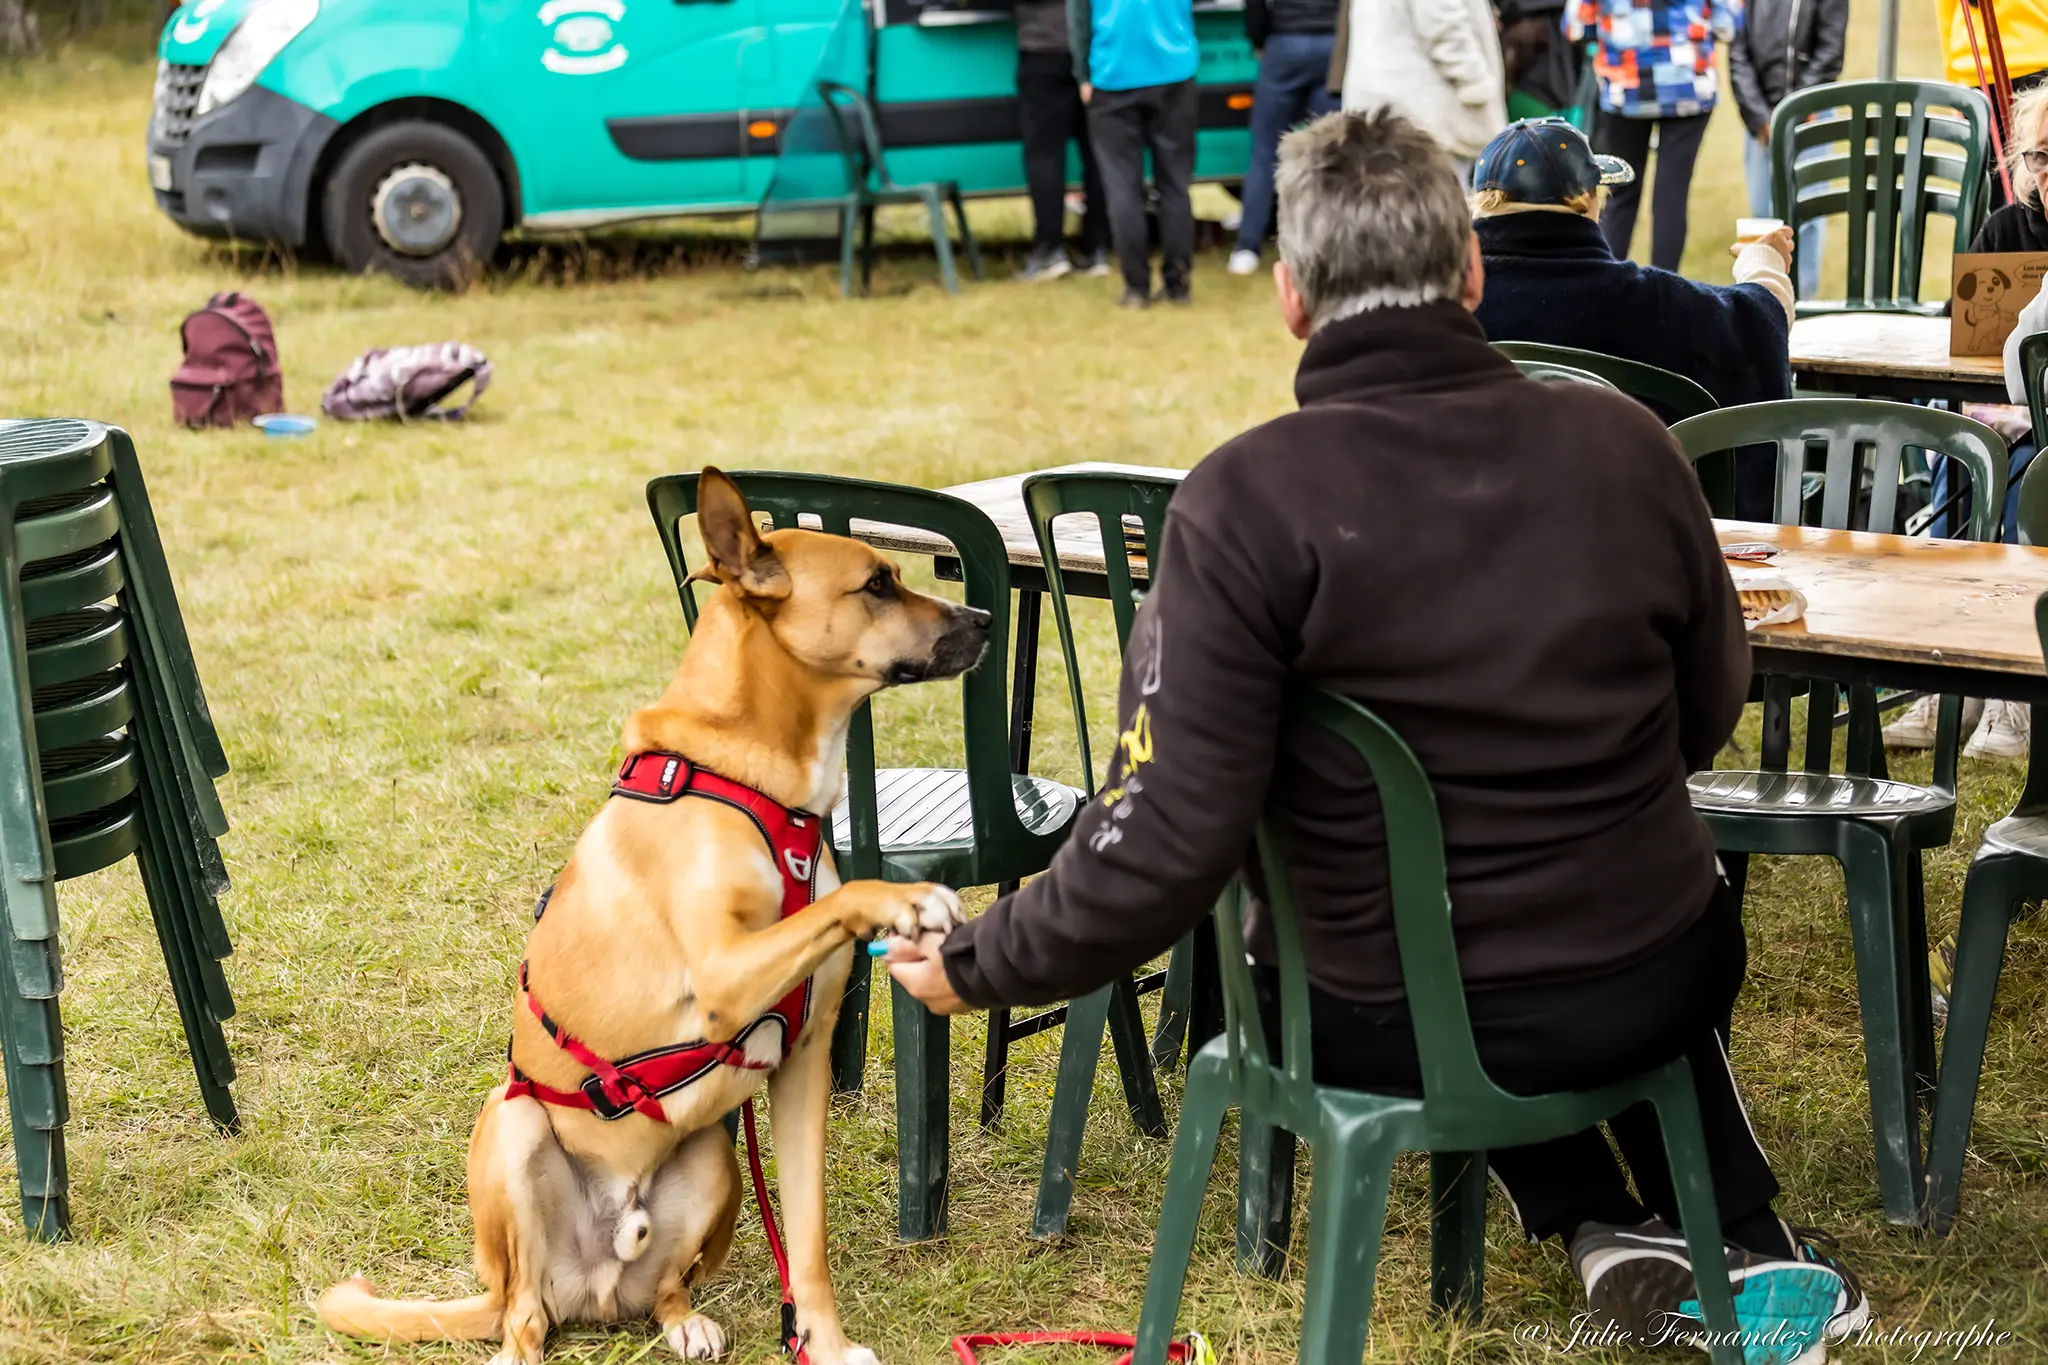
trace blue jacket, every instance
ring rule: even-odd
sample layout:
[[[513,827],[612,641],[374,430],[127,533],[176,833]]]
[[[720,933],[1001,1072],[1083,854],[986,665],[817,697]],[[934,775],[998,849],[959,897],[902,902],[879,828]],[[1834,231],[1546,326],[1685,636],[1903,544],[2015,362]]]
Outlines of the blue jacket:
[[[1697,381],[1724,407],[1791,397],[1787,322],[1781,304],[1759,284],[1709,286],[1666,271],[1614,258],[1594,220],[1565,212],[1528,211],[1481,219],[1475,224],[1484,262],[1484,292],[1476,316],[1491,341],[1513,340],[1574,347],[1651,364]]]
[[[1076,80],[1104,90],[1126,90],[1177,83],[1195,76],[1200,56],[1193,28],[1192,0],[1067,0],[1070,36],[1075,56]]]

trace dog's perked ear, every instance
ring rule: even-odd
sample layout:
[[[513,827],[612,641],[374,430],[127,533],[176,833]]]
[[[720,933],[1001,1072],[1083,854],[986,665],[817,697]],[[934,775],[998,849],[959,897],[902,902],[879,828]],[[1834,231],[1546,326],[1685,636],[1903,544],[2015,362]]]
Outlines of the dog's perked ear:
[[[790,594],[790,579],[772,550],[761,539],[744,496],[732,479],[716,467],[706,467],[701,473],[698,486],[699,529],[710,561],[708,569],[691,576],[712,578],[748,596],[782,598]]]

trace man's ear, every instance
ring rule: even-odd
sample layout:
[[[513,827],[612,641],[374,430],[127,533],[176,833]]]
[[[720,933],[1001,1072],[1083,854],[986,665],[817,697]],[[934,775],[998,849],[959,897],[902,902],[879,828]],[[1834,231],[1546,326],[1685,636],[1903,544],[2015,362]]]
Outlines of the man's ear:
[[[1484,287],[1484,268],[1481,247],[1476,232],[1469,235],[1467,250],[1467,270],[1459,301],[1467,311],[1476,311],[1483,299]]]
[[[749,596],[778,598],[788,596],[791,582],[773,551],[761,539],[744,496],[731,478],[715,467],[706,467],[701,473],[698,486],[699,528],[710,562],[702,577],[712,578]]]
[[[1279,308],[1284,325],[1296,339],[1306,341],[1313,332],[1313,322],[1307,306],[1285,261],[1276,259],[1272,271]]]

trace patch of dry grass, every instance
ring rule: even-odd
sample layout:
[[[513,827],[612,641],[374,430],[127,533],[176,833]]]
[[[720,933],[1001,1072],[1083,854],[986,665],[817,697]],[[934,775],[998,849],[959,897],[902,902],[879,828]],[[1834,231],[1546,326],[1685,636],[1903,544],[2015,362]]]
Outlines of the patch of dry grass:
[[[1111,282],[992,283],[947,300],[923,256],[892,257],[875,302],[841,303],[830,268],[747,275],[732,260],[743,227],[711,225],[516,250],[506,274],[459,298],[209,248],[179,234],[150,208],[140,161],[150,70],[139,57],[83,49],[0,74],[1,413],[102,416],[136,431],[233,771],[226,785],[238,1017],[229,1024],[247,1132],[224,1140],[203,1122],[139,888],[121,868],[63,888],[76,1243],[48,1249],[0,1235],[0,1361],[482,1361],[478,1347],[371,1348],[329,1338],[306,1307],[320,1286],[358,1269],[407,1294],[469,1292],[462,1147],[481,1094],[500,1076],[512,974],[533,901],[604,792],[621,717],[664,684],[684,636],[640,490],[648,476],[703,464],[824,470],[939,485],[1084,458],[1180,464],[1290,403],[1295,347],[1276,328],[1263,281],[1230,279],[1205,255],[1192,312],[1118,313]],[[1963,1225],[1942,1244],[1893,1234],[1879,1220],[1839,877],[1809,862],[1760,867],[1750,904],[1754,952],[1735,1056],[1795,1218],[1838,1228],[1888,1324],[1936,1330],[1997,1318],[2042,1352],[2048,1212],[2039,1027],[2048,977],[2039,928],[2018,931],[1991,1048]],[[1057,1043],[1047,1036],[1018,1050],[1003,1131],[975,1127],[980,1023],[957,1024],[952,1237],[931,1246],[893,1244],[894,1145],[885,1026],[864,1095],[836,1115],[832,1197],[839,1284],[851,1328],[894,1361],[941,1362],[952,1332],[983,1327],[1122,1326],[1134,1321],[1168,1148],[1134,1134],[1105,1066],[1068,1245],[1026,1240]],[[364,347],[460,336],[492,355],[499,379],[470,425],[403,429],[326,426],[302,442],[173,429],[165,389],[182,314],[222,287],[248,288],[277,318],[294,409],[313,410],[318,388]],[[1577,1291],[1558,1251],[1525,1247],[1496,1207],[1485,1326],[1465,1331],[1428,1318],[1421,1169],[1405,1163],[1394,1194],[1372,1348],[1374,1360],[1537,1361],[1517,1322],[1566,1322]],[[1228,1183],[1213,1187],[1185,1313],[1234,1365],[1292,1359],[1301,1283],[1239,1279],[1230,1268]],[[729,1276],[707,1296],[747,1363],[773,1355],[773,1273],[750,1227]],[[1695,273],[1726,277],[1711,224],[1743,213],[1733,118],[1716,119],[1695,191]],[[1936,918],[1951,918],[1974,837],[2017,791],[2011,768],[1971,765],[1957,844],[1929,864]],[[884,748],[901,761],[940,759],[956,744],[957,708],[943,689],[915,689],[885,699]],[[1078,778],[1055,655],[1041,677],[1038,770]],[[629,1329],[558,1336],[555,1359],[612,1363],[665,1356],[651,1332]],[[983,204],[975,221],[1014,263],[1024,227],[1019,205]],[[1113,652],[1098,617],[1089,660],[1102,689]],[[1852,1358],[1910,1360],[1911,1348],[1868,1348]]]

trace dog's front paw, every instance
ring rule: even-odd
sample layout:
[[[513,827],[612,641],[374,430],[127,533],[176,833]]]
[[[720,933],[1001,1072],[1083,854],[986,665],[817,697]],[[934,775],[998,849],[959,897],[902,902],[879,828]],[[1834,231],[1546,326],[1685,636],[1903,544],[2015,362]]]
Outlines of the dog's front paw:
[[[669,1327],[664,1335],[672,1348],[686,1360],[714,1361],[723,1358],[727,1348],[726,1338],[722,1328],[713,1320],[701,1314],[693,1315]]]
[[[965,921],[958,895],[951,889],[937,883],[920,883],[904,886],[904,900],[895,922],[888,927],[899,936],[914,939],[926,933],[944,934],[952,927]]]
[[[865,1347],[856,1346],[849,1349],[843,1360],[843,1365],[880,1365],[879,1359],[873,1351]]]

